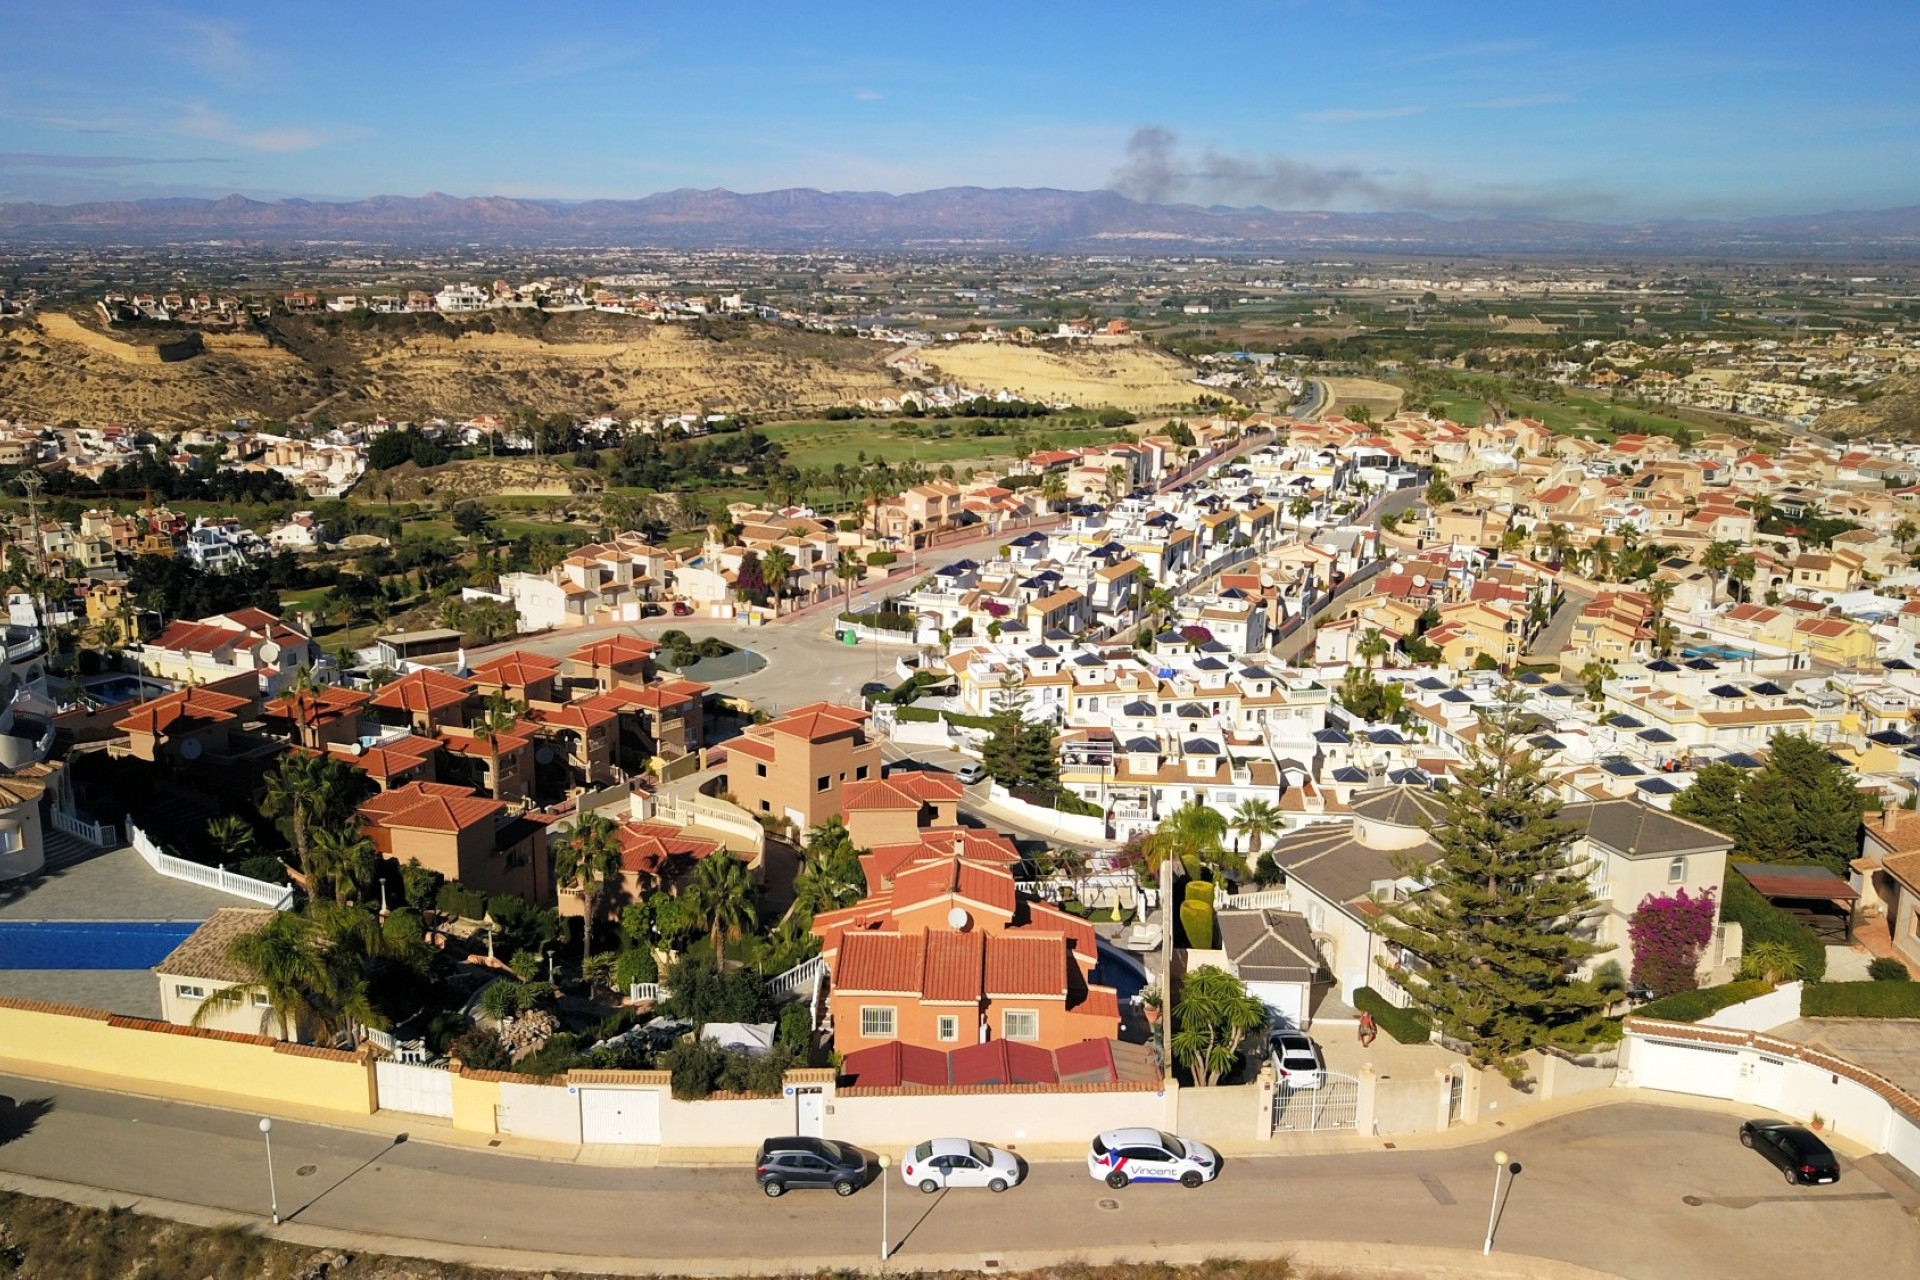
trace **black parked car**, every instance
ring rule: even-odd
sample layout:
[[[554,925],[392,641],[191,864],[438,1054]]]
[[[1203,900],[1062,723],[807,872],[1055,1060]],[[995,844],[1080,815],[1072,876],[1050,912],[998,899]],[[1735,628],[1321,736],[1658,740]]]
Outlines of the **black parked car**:
[[[1750,1120],[1741,1125],[1740,1136],[1741,1144],[1760,1152],[1784,1173],[1788,1184],[1801,1185],[1836,1183],[1840,1176],[1838,1162],[1832,1150],[1815,1134],[1803,1126],[1768,1120]]]
[[[761,1146],[756,1163],[756,1180],[767,1197],[778,1197],[789,1189],[810,1188],[831,1188],[841,1196],[850,1196],[868,1181],[872,1170],[865,1154],[853,1147],[819,1138],[795,1136],[766,1139]]]

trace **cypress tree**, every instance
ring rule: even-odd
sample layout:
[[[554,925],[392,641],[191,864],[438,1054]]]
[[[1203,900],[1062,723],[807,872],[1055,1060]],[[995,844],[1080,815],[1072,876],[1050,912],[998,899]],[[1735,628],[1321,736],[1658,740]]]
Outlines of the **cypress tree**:
[[[1541,775],[1539,759],[1525,743],[1519,703],[1511,692],[1481,714],[1480,733],[1445,800],[1445,817],[1431,832],[1441,856],[1430,864],[1403,857],[1399,870],[1427,885],[1404,902],[1389,904],[1377,930],[1415,958],[1388,970],[1441,1031],[1466,1045],[1470,1061],[1518,1080],[1525,1071],[1520,1055],[1545,1043],[1554,1029],[1583,1020],[1604,1006],[1605,998],[1573,975],[1576,964],[1604,949],[1580,936],[1579,923],[1595,906],[1585,867],[1571,859],[1575,828],[1558,821],[1559,803]]]

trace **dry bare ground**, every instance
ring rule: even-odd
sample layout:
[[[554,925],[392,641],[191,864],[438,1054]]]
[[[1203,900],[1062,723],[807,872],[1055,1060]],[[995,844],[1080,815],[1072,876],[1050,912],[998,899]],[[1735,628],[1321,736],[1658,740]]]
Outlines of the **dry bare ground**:
[[[1066,400],[1085,407],[1111,406],[1137,411],[1169,407],[1193,401],[1202,389],[1189,382],[1193,371],[1173,356],[1142,345],[1103,347],[1081,345],[1063,349],[966,342],[923,348],[918,357],[959,383],[991,390],[1006,389],[1026,397],[1052,402]]]
[[[1394,385],[1370,379],[1353,377],[1327,377],[1322,380],[1328,387],[1328,401],[1323,407],[1321,416],[1343,414],[1349,406],[1363,405],[1370,410],[1374,421],[1378,422],[1398,411],[1405,391]]]
[[[888,393],[897,386],[875,344],[748,323],[715,326],[715,336],[627,317],[587,313],[533,317],[484,313],[473,318],[395,317],[357,324],[344,317],[276,317],[263,332],[207,333],[200,355],[161,364],[150,347],[100,332],[83,317],[55,314],[0,325],[0,415],[34,420],[185,425],[224,421],[240,415],[287,418],[323,407],[335,417],[465,415],[527,407],[543,412],[669,412],[708,409],[792,414]]]

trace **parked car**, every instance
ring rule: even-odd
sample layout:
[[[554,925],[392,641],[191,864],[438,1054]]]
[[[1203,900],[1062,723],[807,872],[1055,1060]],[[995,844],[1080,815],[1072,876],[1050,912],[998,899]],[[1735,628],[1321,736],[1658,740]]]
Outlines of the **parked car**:
[[[1805,1127],[1791,1123],[1767,1120],[1750,1120],[1741,1125],[1740,1141],[1745,1146],[1758,1151],[1782,1171],[1788,1184],[1807,1185],[1837,1183],[1840,1173],[1836,1156],[1822,1139]]]
[[[690,603],[683,601],[675,601],[672,606],[672,615],[676,617],[685,617],[692,616],[694,609]]]
[[[865,698],[873,698],[891,693],[893,687],[881,681],[870,681],[863,684],[860,689],[860,695]]]
[[[964,786],[971,786],[977,784],[985,779],[986,773],[984,767],[980,762],[968,761],[960,766],[955,772],[956,776]]]
[[[997,1193],[1019,1184],[1023,1176],[1022,1165],[1011,1152],[967,1139],[943,1138],[925,1141],[907,1151],[901,1160],[900,1168],[903,1181],[929,1194],[948,1188],[984,1187]]]
[[[792,1136],[766,1139],[761,1145],[756,1162],[756,1180],[767,1197],[778,1197],[790,1189],[830,1188],[842,1196],[850,1196],[868,1181],[872,1170],[864,1153],[850,1146],[815,1137]]]
[[[1221,1167],[1220,1155],[1205,1144],[1149,1128],[1125,1128],[1104,1132],[1092,1139],[1088,1157],[1089,1175],[1117,1190],[1133,1182],[1178,1182],[1189,1188],[1197,1188],[1217,1177]]]
[[[1312,1090],[1320,1088],[1325,1083],[1325,1061],[1319,1048],[1306,1034],[1295,1031],[1275,1031],[1269,1035],[1269,1049],[1280,1085],[1293,1090]]]

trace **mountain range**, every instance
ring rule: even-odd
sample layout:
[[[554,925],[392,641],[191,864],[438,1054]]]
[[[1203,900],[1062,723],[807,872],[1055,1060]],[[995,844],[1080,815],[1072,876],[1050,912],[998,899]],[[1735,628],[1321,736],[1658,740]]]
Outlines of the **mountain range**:
[[[477,241],[505,244],[629,244],[667,247],[859,250],[1248,253],[1286,251],[1618,253],[1848,257],[1920,256],[1920,207],[1727,220],[1656,220],[1625,223],[1584,222],[1520,215],[1448,219],[1417,212],[1347,213],[1141,202],[1109,190],[955,187],[899,195],[795,188],[756,193],[683,189],[631,200],[560,201],[498,197],[379,196],[353,201],[167,198],[78,204],[0,203],[0,240],[143,242],[238,237],[253,240],[315,239],[396,244]]]

